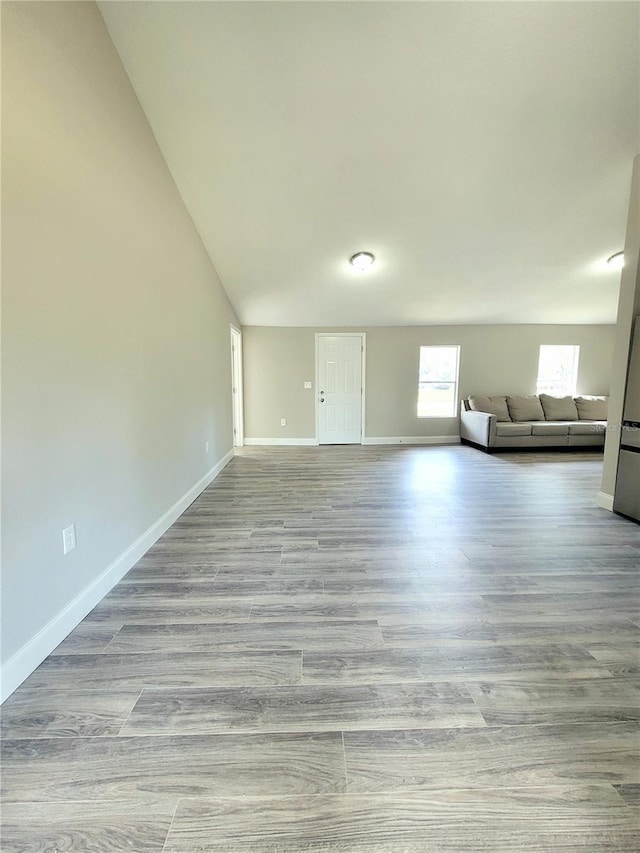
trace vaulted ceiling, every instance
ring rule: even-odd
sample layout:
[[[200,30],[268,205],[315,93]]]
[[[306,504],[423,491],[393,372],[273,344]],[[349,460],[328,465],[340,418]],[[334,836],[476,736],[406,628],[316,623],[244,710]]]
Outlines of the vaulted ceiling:
[[[134,2],[100,2],[101,12],[180,192],[243,325],[401,325],[485,323],[614,323],[620,277],[603,260],[623,248],[632,160],[639,147],[639,3],[627,2]],[[354,272],[347,260],[357,250],[373,251],[378,263],[366,274]]]

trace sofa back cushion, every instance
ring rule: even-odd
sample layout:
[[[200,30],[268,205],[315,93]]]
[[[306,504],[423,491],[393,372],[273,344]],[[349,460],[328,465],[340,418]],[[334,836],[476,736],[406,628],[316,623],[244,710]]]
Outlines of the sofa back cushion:
[[[579,420],[588,420],[607,421],[608,400],[608,396],[579,396],[574,398],[578,413]]]
[[[545,416],[539,399],[537,395],[518,395],[506,397],[509,413],[512,421],[520,422],[545,420]]]
[[[571,396],[557,397],[546,394],[540,394],[539,398],[547,421],[573,421],[578,420],[578,412],[575,401]]]
[[[505,396],[469,396],[469,406],[472,411],[479,411],[495,415],[498,422],[507,422],[511,421],[507,405]]]

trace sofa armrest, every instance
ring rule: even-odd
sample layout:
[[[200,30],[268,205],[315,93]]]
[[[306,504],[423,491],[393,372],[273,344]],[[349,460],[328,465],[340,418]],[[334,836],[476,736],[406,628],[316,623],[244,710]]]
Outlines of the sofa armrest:
[[[461,438],[485,447],[491,447],[495,445],[496,429],[496,415],[478,411],[466,410],[464,403],[461,405],[460,424],[460,434]]]

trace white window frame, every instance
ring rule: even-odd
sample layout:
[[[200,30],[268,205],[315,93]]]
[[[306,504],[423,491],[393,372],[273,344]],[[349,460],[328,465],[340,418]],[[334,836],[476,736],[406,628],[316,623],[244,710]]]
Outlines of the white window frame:
[[[580,351],[580,345],[558,344],[544,344],[539,346],[538,365],[536,383],[536,394],[546,393],[555,396],[573,396],[576,394],[578,375]],[[553,384],[557,384],[556,380],[550,376],[546,377],[541,375],[541,364],[544,350],[549,348],[558,349],[572,350],[571,357],[572,364],[570,373],[564,386],[561,390],[555,389],[549,390],[549,386]]]
[[[419,349],[418,376],[418,393],[416,409],[418,418],[453,418],[457,416],[459,381],[460,357],[460,345],[448,344],[450,345],[421,345]],[[435,380],[421,381],[420,376],[423,359],[423,351],[430,350],[444,350],[442,349],[455,350],[455,379],[451,380]],[[446,414],[439,412],[420,413],[420,393],[422,386],[429,385],[445,384],[449,385],[453,384],[453,398],[450,413]]]

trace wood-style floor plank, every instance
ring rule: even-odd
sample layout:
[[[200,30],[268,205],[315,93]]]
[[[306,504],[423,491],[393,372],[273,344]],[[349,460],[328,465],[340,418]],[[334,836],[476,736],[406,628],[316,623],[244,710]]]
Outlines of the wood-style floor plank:
[[[585,638],[582,644],[586,651],[609,670],[618,669],[623,673],[631,674],[640,672],[640,641],[637,636],[622,634],[617,634],[613,632],[607,637],[595,637]]]
[[[616,785],[615,789],[627,805],[631,807],[638,818],[640,818],[640,784],[624,784],[620,785]]]
[[[126,624],[116,635],[105,651],[109,654],[119,652],[146,652],[167,653],[187,651],[199,651],[203,653],[214,653],[218,651],[245,650],[321,649],[338,645],[342,648],[355,649],[377,647],[383,644],[382,636],[377,621],[353,620],[315,622],[311,621],[208,624],[201,623],[187,624]]]
[[[81,684],[84,691],[137,689],[136,698],[144,688],[163,687],[208,687],[295,684],[301,682],[302,652],[293,650],[263,652],[259,651],[219,652],[205,657],[199,652],[186,653],[158,654],[61,655],[51,656],[42,663],[29,678],[29,693],[37,689],[59,690],[66,684]]]
[[[5,802],[33,802],[126,800],[143,804],[150,802],[165,805],[181,796],[261,796],[265,794],[296,795],[344,791],[346,786],[342,739],[340,732],[268,734],[245,733],[238,735],[71,738],[5,740],[2,745],[2,795]]]
[[[180,801],[165,848],[173,853],[191,853],[195,850],[211,853],[246,853],[256,850],[272,853],[298,853],[303,850],[334,853],[369,853],[449,851],[519,851],[584,850],[635,851],[640,838],[632,812],[609,786],[560,787],[550,788],[451,790],[401,795],[327,795],[302,798],[198,799]]]
[[[455,787],[468,788],[521,786],[538,787],[569,783],[581,784],[586,779],[595,783],[640,783],[640,743],[637,723],[590,723],[555,725],[532,725],[466,729],[345,732],[344,737],[349,792],[377,792],[449,787],[455,779]]]
[[[370,596],[365,595],[344,597],[321,596],[300,598],[294,600],[275,603],[256,602],[251,609],[249,620],[262,622],[293,621],[351,620],[384,622],[388,624],[404,624],[408,622],[423,622],[447,624],[457,617],[472,621],[483,621],[484,606],[479,596],[475,597],[462,595],[458,597],[448,596],[420,596],[408,594],[398,597],[390,596],[390,600],[385,600],[384,595],[375,593]]]
[[[465,686],[450,684],[399,684],[269,687],[211,689],[143,690],[121,733],[128,735],[143,735],[173,733],[212,733],[230,731],[328,731],[385,727],[390,729],[416,726],[421,728],[467,726],[483,726],[483,719]]]
[[[146,804],[144,808],[129,801],[120,802],[8,803],[3,805],[2,816],[3,820],[1,840],[3,853],[24,853],[30,851],[89,853],[122,853],[127,850],[136,853],[162,853],[174,810],[169,803],[163,807]]]
[[[100,624],[90,621],[88,617],[76,627],[57,647],[51,654],[56,655],[62,655],[96,653],[103,653],[123,625],[122,619],[117,619],[109,624]]]
[[[167,623],[172,624],[233,623],[248,620],[251,612],[251,601],[233,601],[221,599],[219,603],[209,600],[198,601],[197,599],[186,600],[167,598],[163,600],[156,597],[150,597],[146,604],[135,598],[120,602],[103,600],[85,619],[88,625],[100,625],[111,626],[123,622],[131,624],[156,626]]]
[[[103,681],[101,689],[89,692],[83,687],[74,686],[60,690],[56,683],[46,688],[33,685],[12,695],[3,703],[0,724],[0,731],[2,738],[64,737],[117,735],[131,712],[140,695],[138,686],[128,690],[118,689],[113,685]],[[52,657],[56,662],[60,658]]]
[[[285,597],[324,594],[323,581],[313,578],[283,580],[279,579],[253,580],[234,580],[217,577],[212,581],[200,580],[196,582],[159,580],[153,583],[137,584],[130,581],[119,585],[104,599],[105,604],[126,604],[129,600],[142,596],[163,601],[187,601],[194,600],[199,603],[210,601],[214,603],[228,599],[236,600],[260,598],[266,596],[281,598]]]
[[[497,726],[551,723],[576,724],[586,722],[603,722],[640,721],[640,679],[618,678],[595,678],[577,679],[569,680],[519,681],[468,683],[468,688],[484,718],[489,726]]]
[[[419,650],[384,649],[367,652],[338,653],[306,652],[303,661],[303,680],[305,684],[358,683],[376,683],[392,681],[468,681],[492,678],[521,679],[538,679],[545,676],[550,679],[585,678],[608,678],[610,674],[604,665],[600,664],[584,651],[570,645],[505,646],[496,644],[476,646],[473,642],[460,641],[456,644],[433,645]]]
[[[595,506],[603,458],[597,453],[508,453],[490,456],[465,447],[336,447],[244,448],[130,572],[5,703],[2,716],[2,850],[167,853],[519,853],[631,853],[640,849],[640,527]]]
[[[509,647],[523,645],[534,649],[538,646],[559,645],[571,645],[582,648],[605,667],[612,662],[619,662],[623,648],[631,650],[637,648],[640,641],[640,630],[630,619],[609,617],[603,614],[587,617],[582,613],[559,614],[527,616],[522,622],[503,622],[495,618],[485,622],[461,621],[443,623],[431,622],[396,624],[379,621],[386,646],[393,648],[420,649],[449,641],[463,640],[476,646],[488,643]],[[616,649],[605,655],[605,649]]]

